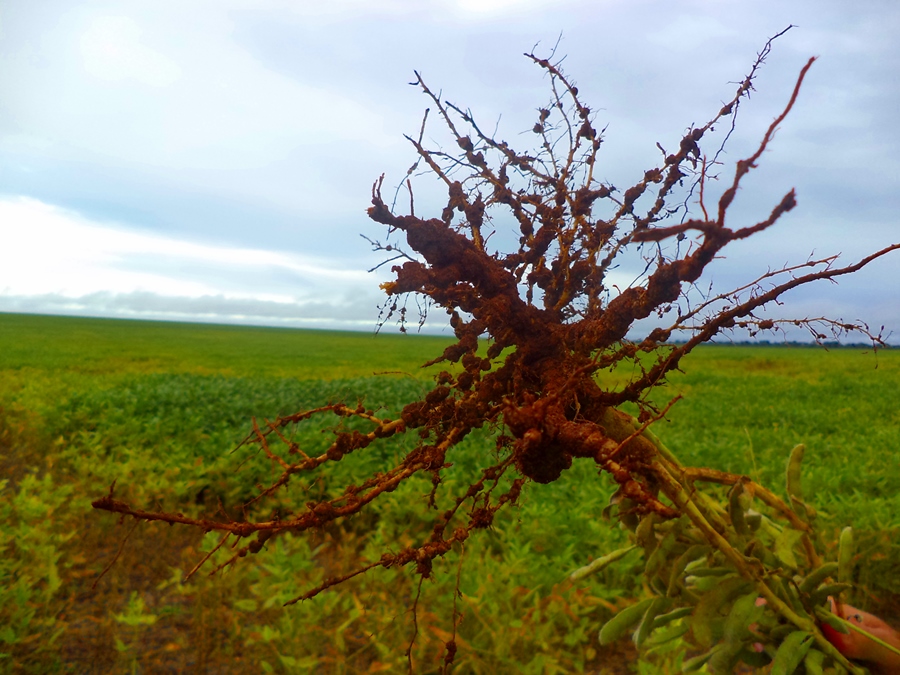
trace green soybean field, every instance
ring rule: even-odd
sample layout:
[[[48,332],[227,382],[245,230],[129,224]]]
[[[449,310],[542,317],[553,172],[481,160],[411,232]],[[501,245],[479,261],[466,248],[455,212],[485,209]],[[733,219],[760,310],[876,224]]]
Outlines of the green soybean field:
[[[570,581],[570,572],[623,545],[628,533],[601,515],[615,487],[587,461],[577,461],[555,484],[528,484],[519,505],[499,513],[492,527],[435,563],[433,577],[423,584],[406,569],[376,569],[302,603],[286,604],[326,578],[429,536],[428,477],[407,482],[359,516],[316,532],[275,538],[264,550],[210,576],[213,564],[186,578],[219,539],[175,526],[131,522],[90,507],[115,484],[116,497],[150,509],[232,517],[276,471],[255,449],[239,447],[253,423],[340,400],[393,413],[428,392],[439,367],[420,368],[453,341],[448,337],[419,336],[0,314],[0,673],[199,672],[345,673],[406,672],[438,672],[457,616],[455,673],[652,673],[653,665],[639,661],[630,644],[599,646],[599,626],[641,593],[640,561],[627,557],[581,582]],[[724,344],[703,346],[687,357],[658,397],[682,397],[653,429],[684,463],[745,474],[783,496],[785,465],[792,446],[805,443],[804,486],[827,545],[835,546],[840,529],[852,524],[858,537],[854,602],[893,621],[900,613],[900,354],[892,349]],[[416,443],[401,437],[370,452],[361,452],[291,485],[289,509],[390,466]],[[469,437],[456,453],[446,485],[466,487],[494,446],[489,429]],[[329,429],[309,425],[294,439],[311,449],[327,447]],[[229,558],[217,551],[212,562]]]

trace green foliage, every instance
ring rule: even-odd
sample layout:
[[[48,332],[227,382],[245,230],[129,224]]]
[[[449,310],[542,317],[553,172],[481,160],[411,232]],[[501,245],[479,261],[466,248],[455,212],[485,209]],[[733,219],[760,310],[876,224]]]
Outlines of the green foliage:
[[[48,474],[41,478],[29,473],[15,487],[7,480],[0,480],[0,668],[16,663],[24,665],[42,661],[46,654],[51,654],[58,639],[67,626],[57,616],[61,608],[58,597],[64,572],[63,546],[76,533],[50,525],[62,506],[72,496],[72,486],[56,486]]]
[[[229,479],[237,464],[248,457],[247,451],[232,452],[250,430],[250,418],[272,416],[296,408],[344,398],[377,399],[393,411],[421,392],[422,385],[415,380],[392,377],[329,381],[311,381],[265,378],[227,378],[221,375],[153,374],[142,376],[130,375],[113,388],[96,388],[74,393],[54,417],[59,427],[53,431],[65,440],[59,457],[78,464],[86,456],[98,459],[90,468],[90,474],[100,492],[116,480],[127,486],[129,498],[169,498],[179,501],[221,501],[227,506],[235,506],[252,497],[256,483],[268,479],[271,467],[259,462],[252,462],[235,487]],[[369,474],[383,465],[386,458],[369,452],[340,465],[332,479],[343,479],[351,472]],[[335,420],[317,420],[298,429],[294,439],[313,452],[322,442],[324,427]]]
[[[851,589],[855,559],[853,528],[843,529],[835,561],[822,560],[823,541],[815,526],[816,511],[803,500],[802,463],[806,448],[798,444],[789,455],[786,474],[787,500],[782,500],[747,477],[704,469],[687,469],[673,464],[672,479],[660,472],[660,483],[683,513],[678,519],[662,520],[652,512],[641,517],[634,527],[632,548],[642,548],[645,561],[643,575],[649,596],[617,613],[603,625],[599,637],[601,644],[611,644],[633,629],[632,639],[639,649],[653,643],[649,641],[657,630],[663,643],[670,639],[669,622],[684,640],[683,646],[660,654],[647,651],[645,657],[657,656],[663,667],[677,665],[683,673],[705,668],[714,673],[734,672],[736,667],[770,666],[769,673],[791,675],[805,663],[805,672],[823,672],[823,665],[832,670],[845,667],[862,674],[829,641],[817,627],[820,621],[846,634],[845,621],[833,607]],[[610,506],[625,526],[633,522],[629,502],[616,496]],[[731,485],[727,496],[702,486],[704,482]],[[673,492],[664,481],[675,483],[675,475],[684,483],[684,488]],[[659,445],[661,455],[674,462],[671,452]]]
[[[88,375],[167,372],[202,374],[218,373],[232,377],[299,377],[305,379],[329,379],[363,377],[386,371],[421,374],[420,366],[441,352],[452,340],[440,337],[286,329],[259,327],[97,319],[9,314],[0,316],[0,371],[45,370],[57,369]]]
[[[896,514],[900,513],[900,463],[884,459],[896,451],[900,414],[900,354],[889,350],[873,354],[869,351],[848,348],[778,347],[708,346],[691,355],[689,367],[671,377],[670,387],[659,396],[676,391],[685,395],[672,410],[668,420],[653,427],[686,465],[714,467],[729,472],[748,475],[763,485],[783,485],[786,452],[798,444],[804,443],[810,456],[804,462],[803,479],[806,493],[814,496],[820,527],[835,541],[841,528],[851,524],[858,530],[874,532],[900,526]],[[891,590],[900,595],[900,583]]]

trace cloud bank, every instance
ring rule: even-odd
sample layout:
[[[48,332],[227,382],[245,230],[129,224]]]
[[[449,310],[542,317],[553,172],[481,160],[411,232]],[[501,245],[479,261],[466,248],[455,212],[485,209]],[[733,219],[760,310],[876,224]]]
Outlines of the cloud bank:
[[[16,226],[4,228],[0,237],[0,311],[83,315],[111,317],[356,329],[373,329],[381,296],[377,290],[377,277],[364,271],[336,267],[335,261],[270,250],[219,246],[126,229],[119,224],[95,224],[75,213],[26,198],[0,200],[0,222]]]

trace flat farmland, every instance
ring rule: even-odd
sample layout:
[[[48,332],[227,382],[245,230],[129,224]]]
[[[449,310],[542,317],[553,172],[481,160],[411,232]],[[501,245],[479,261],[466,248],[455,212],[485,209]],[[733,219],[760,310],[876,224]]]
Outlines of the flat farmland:
[[[284,536],[269,543],[266,550],[214,576],[185,574],[217,543],[217,537],[168,526],[124,522],[89,506],[116,481],[116,496],[136,506],[199,514],[234,513],[274,471],[265,459],[238,445],[256,418],[270,418],[340,399],[394,411],[428,391],[435,369],[418,368],[451,343],[447,338],[0,314],[0,672],[364,673],[405,671],[413,626],[411,608],[419,578],[405,570],[377,569],[313,600],[282,606],[326,577],[410,545],[430,534],[429,478],[409,482],[361,516],[307,536]],[[656,399],[683,396],[653,431],[687,464],[746,474],[783,495],[785,462],[793,445],[805,442],[804,483],[826,546],[833,546],[840,528],[852,524],[859,534],[856,601],[891,619],[900,615],[900,353],[852,348],[710,345],[695,351]],[[497,518],[492,528],[436,564],[434,578],[423,586],[417,614],[418,636],[410,651],[418,672],[437,672],[453,626],[455,588],[459,583],[456,671],[463,673],[636,672],[637,664],[623,645],[612,652],[598,645],[597,629],[613,612],[640,592],[640,561],[627,559],[576,585],[566,579],[571,571],[623,544],[626,533],[600,516],[613,487],[587,462],[578,462],[553,485],[528,485],[520,504]],[[291,484],[289,509],[391,466],[416,440],[402,439],[344,459],[330,470]],[[473,435],[455,451],[445,487],[463,490],[494,443],[486,433]],[[312,449],[327,444],[328,430],[312,425],[296,429],[297,439]]]

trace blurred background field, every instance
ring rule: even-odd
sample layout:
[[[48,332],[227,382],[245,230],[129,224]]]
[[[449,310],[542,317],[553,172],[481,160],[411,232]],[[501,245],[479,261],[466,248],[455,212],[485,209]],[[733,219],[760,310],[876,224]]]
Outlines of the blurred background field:
[[[251,417],[270,418],[339,399],[394,411],[428,391],[432,372],[418,368],[451,342],[443,338],[0,314],[0,671],[30,673],[182,672],[215,673],[271,672],[356,673],[404,671],[413,625],[410,609],[419,579],[405,570],[377,570],[301,604],[281,606],[330,575],[419,540],[431,532],[424,501],[431,480],[410,481],[364,514],[311,535],[273,539],[264,551],[211,578],[202,572],[185,583],[182,578],[218,540],[176,527],[142,523],[130,535],[115,566],[92,588],[99,574],[116,554],[133,525],[90,507],[116,480],[116,496],[134,505],[197,515],[235,509],[272,475],[272,466],[248,449],[233,450],[250,429]],[[781,494],[786,457],[795,443],[807,444],[804,480],[825,539],[833,544],[841,528],[852,523],[859,537],[857,603],[891,619],[900,616],[900,552],[895,542],[900,525],[900,354],[851,348],[712,345],[689,356],[661,396],[684,395],[654,430],[684,462],[748,474]],[[457,673],[653,672],[622,645],[601,649],[596,633],[607,618],[641,591],[640,561],[627,559],[576,586],[566,579],[571,571],[621,545],[626,534],[599,516],[613,488],[588,462],[577,462],[556,484],[528,486],[518,506],[500,514],[494,526],[436,565],[434,579],[424,584],[418,608],[418,636],[411,651],[416,672],[435,672],[441,664],[443,644],[451,636],[457,575],[460,581]],[[289,509],[389,466],[415,441],[410,437],[349,456],[326,472],[291,484]],[[456,453],[446,487],[464,489],[493,443],[483,434],[471,436]],[[327,444],[327,431],[309,425],[296,433],[310,450]]]

